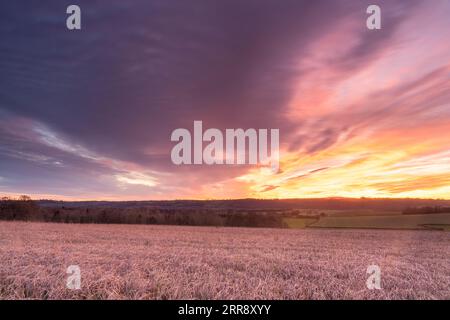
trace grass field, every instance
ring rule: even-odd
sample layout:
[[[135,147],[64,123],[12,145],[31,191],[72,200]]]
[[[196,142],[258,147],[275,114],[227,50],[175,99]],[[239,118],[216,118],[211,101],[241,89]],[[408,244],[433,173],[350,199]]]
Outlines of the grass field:
[[[285,218],[283,219],[284,223],[289,227],[287,228],[300,229],[305,228],[309,226],[318,221],[318,219],[310,218]]]
[[[450,299],[450,233],[441,231],[306,229],[297,230],[283,229],[194,227],[135,225],[90,225],[19,222],[0,222],[0,299],[261,299]],[[381,269],[381,290],[370,290],[366,288],[367,266],[377,264]],[[66,270],[69,265],[78,265],[81,270],[81,290],[66,289]]]
[[[441,213],[439,214],[407,215],[398,214],[380,215],[363,215],[359,216],[355,214],[353,215],[348,214],[344,215],[333,215],[317,218],[319,219],[299,218],[287,218],[283,220],[289,228],[303,228],[307,227],[312,228],[352,228],[375,229],[429,229],[450,230],[450,213]]]

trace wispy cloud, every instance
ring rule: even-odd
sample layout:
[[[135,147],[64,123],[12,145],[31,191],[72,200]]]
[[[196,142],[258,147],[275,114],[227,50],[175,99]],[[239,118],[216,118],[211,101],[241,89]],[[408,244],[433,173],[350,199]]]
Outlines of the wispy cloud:
[[[130,172],[130,173],[122,175],[116,175],[117,182],[118,181],[126,184],[137,185],[141,185],[149,187],[153,187],[157,185],[157,180],[153,177],[145,174],[134,172]]]

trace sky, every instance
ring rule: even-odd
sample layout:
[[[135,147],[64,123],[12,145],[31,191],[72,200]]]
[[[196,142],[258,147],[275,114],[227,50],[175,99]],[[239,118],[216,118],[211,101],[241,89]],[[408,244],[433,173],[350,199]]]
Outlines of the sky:
[[[450,0],[395,0],[391,1],[209,0],[62,1],[15,1],[1,1],[0,9],[0,196],[26,194],[36,198],[71,200],[215,199],[248,198],[386,197],[450,198]],[[173,165],[170,155],[175,143],[169,139],[176,128],[192,129],[194,120],[202,120],[204,128],[280,129],[280,171],[257,165]],[[81,6],[82,30],[70,31],[66,28],[66,9],[71,3]],[[381,7],[381,30],[368,30],[366,9],[372,3]]]

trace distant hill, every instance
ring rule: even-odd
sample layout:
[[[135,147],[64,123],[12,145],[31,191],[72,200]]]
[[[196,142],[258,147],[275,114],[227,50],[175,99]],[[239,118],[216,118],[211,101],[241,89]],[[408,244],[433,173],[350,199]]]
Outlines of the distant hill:
[[[272,199],[268,200],[258,199],[217,200],[179,200],[157,201],[90,201],[70,202],[64,201],[42,200],[37,201],[40,206],[47,207],[59,207],[63,206],[69,208],[81,207],[130,208],[145,207],[175,209],[179,208],[188,209],[239,209],[254,210],[263,209],[268,210],[303,209],[340,210],[368,209],[371,210],[387,210],[400,211],[409,208],[429,206],[450,206],[450,200],[414,199],[383,199],[361,198],[320,198],[315,199]]]

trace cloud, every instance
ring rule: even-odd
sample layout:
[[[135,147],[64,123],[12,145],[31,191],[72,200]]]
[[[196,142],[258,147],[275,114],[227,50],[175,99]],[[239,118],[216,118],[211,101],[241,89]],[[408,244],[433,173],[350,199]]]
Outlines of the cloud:
[[[117,182],[118,181],[126,184],[137,185],[141,185],[149,187],[153,187],[157,185],[157,179],[148,175],[140,173],[134,172],[132,172],[125,175],[116,175]]]
[[[3,4],[0,22],[0,74],[0,169],[7,182],[3,190],[85,197],[130,198],[219,197],[236,196],[292,196],[309,192],[317,196],[323,188],[352,195],[358,192],[349,187],[357,182],[347,180],[345,169],[351,162],[356,170],[376,170],[380,174],[386,171],[372,157],[384,157],[405,170],[419,155],[412,146],[415,141],[423,153],[441,153],[446,142],[432,127],[443,127],[450,116],[449,68],[448,7],[444,2],[433,5],[426,1],[380,1],[383,12],[382,30],[373,32],[365,28],[367,1],[297,1],[255,0],[199,1],[194,4],[183,1],[143,0],[128,2],[116,0],[107,2],[79,0],[83,16],[83,28],[79,33],[65,30],[65,9],[58,0],[40,5],[18,0]],[[206,128],[280,128],[281,173],[273,176],[254,166],[174,166],[170,159],[170,133],[177,128],[191,128],[194,120],[202,120]],[[391,154],[394,142],[403,154],[402,159]],[[432,170],[432,161],[427,161],[421,170]],[[303,190],[296,184],[297,177],[305,184]],[[421,29],[413,28],[416,21],[423,21]],[[439,166],[435,171],[437,175],[446,168]],[[323,184],[316,176],[327,178]]]
[[[327,168],[329,167],[322,167],[324,168],[320,168],[312,170],[311,170],[305,173],[299,174],[286,178],[286,180],[295,180],[310,176],[311,175],[318,172],[329,169]]]
[[[262,190],[259,191],[261,192],[265,192],[273,190],[279,187],[280,186],[269,185],[265,185]]]

